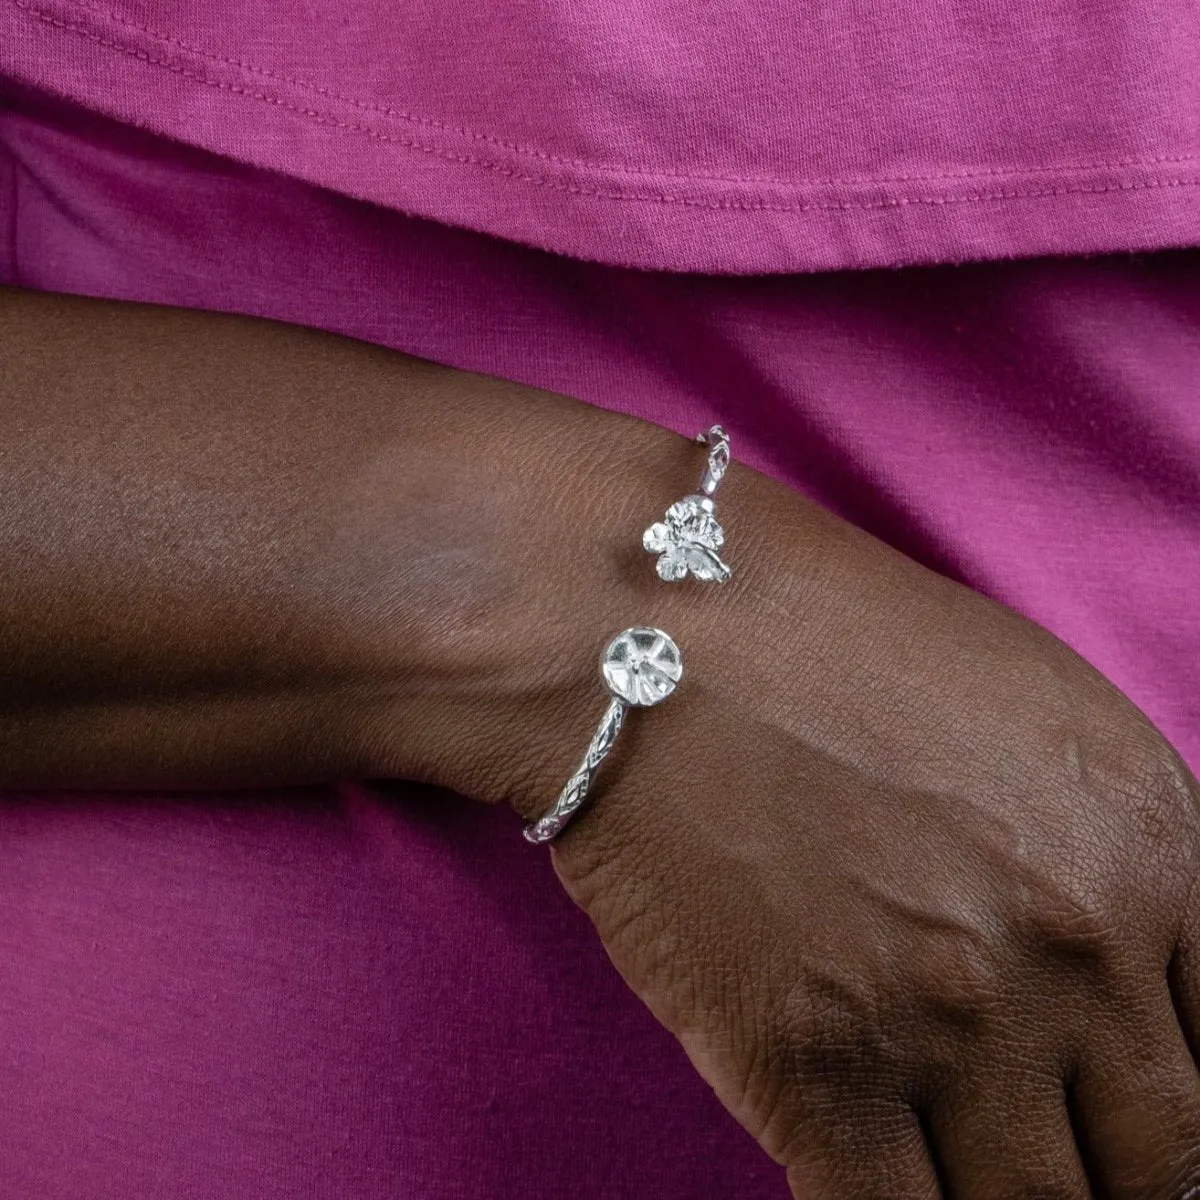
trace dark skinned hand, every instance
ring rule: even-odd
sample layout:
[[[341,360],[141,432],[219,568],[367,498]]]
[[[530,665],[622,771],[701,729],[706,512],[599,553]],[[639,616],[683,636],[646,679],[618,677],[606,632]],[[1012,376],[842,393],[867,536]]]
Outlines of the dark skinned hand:
[[[426,780],[536,816],[547,809],[576,762],[605,704],[595,660],[610,636],[630,624],[658,624],[677,637],[687,664],[682,686],[663,706],[632,716],[587,808],[550,851],[565,886],[591,917],[617,967],[806,1200],[1074,1198],[1187,1200],[1200,1194],[1200,924],[1197,785],[1177,755],[1131,702],[1045,629],[918,565],[755,472],[734,466],[719,495],[734,577],[728,584],[661,583],[640,533],[696,482],[704,452],[675,434],[544,393],[403,358],[374,347],[270,323],[1,291],[0,452],[0,786],[155,787],[386,777]]]
[[[1075,1198],[1178,1200],[1200,1194],[1200,922],[1191,895],[1199,861],[1196,780],[1143,714],[1097,672],[1042,627],[916,564],[752,472],[734,467],[719,496],[735,577],[729,584],[659,584],[648,555],[623,567],[648,576],[632,618],[672,631],[685,653],[685,680],[668,702],[632,717],[588,807],[552,847],[561,882],[590,916],[622,976],[680,1042],[730,1111],[786,1169],[795,1196],[813,1200]],[[688,489],[704,451],[680,448],[675,460],[631,481],[604,527],[615,561],[665,503]],[[572,765],[563,723],[577,720],[581,750],[591,729],[587,709],[568,706],[541,761],[547,766],[515,799],[526,816],[544,811]],[[593,720],[604,700],[592,681]]]

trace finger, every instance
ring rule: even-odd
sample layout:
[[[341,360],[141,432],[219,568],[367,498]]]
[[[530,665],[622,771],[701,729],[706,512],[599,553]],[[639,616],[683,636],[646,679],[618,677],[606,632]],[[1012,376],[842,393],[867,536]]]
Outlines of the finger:
[[[815,1071],[800,1064],[805,1055],[771,1056],[776,1068],[773,1081],[747,1082],[757,1074],[741,1069],[731,1072],[724,1054],[714,1054],[712,1037],[685,1030],[676,1035],[692,1064],[725,1105],[775,1161],[785,1166],[793,1195],[799,1200],[940,1200],[942,1192],[921,1121],[900,1086],[881,1095],[846,1058],[831,1058]]]
[[[943,1196],[935,1167],[917,1114],[905,1104],[888,1102],[875,1104],[861,1101],[839,1116],[822,1111],[810,1115],[786,1149],[785,1159],[789,1184],[796,1200],[939,1200]]]
[[[1188,1200],[1200,1195],[1200,1077],[1176,1018],[1165,986],[1147,1020],[1091,1047],[1069,1088],[1069,1102],[1085,1164],[1103,1195],[1114,1200]]]
[[[940,1094],[927,1111],[928,1127],[948,1191],[957,1200],[1024,1200],[1032,1196],[1051,1196],[1065,1200],[1090,1200],[1093,1194],[1076,1143],[1067,1106],[1066,1090],[1057,1067],[1034,1072],[1008,1072],[973,1078]]]

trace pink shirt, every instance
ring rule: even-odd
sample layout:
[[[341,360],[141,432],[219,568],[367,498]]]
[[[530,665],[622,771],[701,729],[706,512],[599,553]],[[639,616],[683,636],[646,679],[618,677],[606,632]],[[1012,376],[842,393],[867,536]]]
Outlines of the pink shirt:
[[[1200,402],[1200,169],[1200,46],[1186,4],[1113,0],[1074,8],[1019,2],[904,6],[857,0],[766,14],[749,5],[568,3],[408,6],[361,0],[330,6],[238,0],[0,0],[0,282],[267,315],[339,331],[636,413],[688,433],[718,418],[734,431],[738,453],[903,550],[1043,622],[1108,674],[1200,766]],[[255,1197],[786,1199],[782,1177],[715,1102],[675,1045],[614,977],[594,937],[509,813],[348,784],[267,794],[173,797],[7,796],[0,831],[1,1194],[44,1198]]]

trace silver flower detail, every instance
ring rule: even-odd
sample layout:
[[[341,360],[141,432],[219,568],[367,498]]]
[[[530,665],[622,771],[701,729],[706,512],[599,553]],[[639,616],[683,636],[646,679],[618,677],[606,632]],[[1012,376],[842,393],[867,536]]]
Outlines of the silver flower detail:
[[[646,550],[659,555],[656,567],[658,575],[665,581],[680,581],[690,573],[703,581],[725,581],[731,577],[731,568],[716,554],[724,542],[724,531],[714,516],[715,508],[713,500],[707,496],[691,495],[673,504],[666,512],[665,522],[656,522],[645,531],[642,542]]]
[[[671,694],[683,673],[682,657],[678,647],[671,637],[661,630],[651,627],[635,627],[622,632],[607,648],[601,665],[602,673],[611,693],[625,704],[644,707],[657,704]]]

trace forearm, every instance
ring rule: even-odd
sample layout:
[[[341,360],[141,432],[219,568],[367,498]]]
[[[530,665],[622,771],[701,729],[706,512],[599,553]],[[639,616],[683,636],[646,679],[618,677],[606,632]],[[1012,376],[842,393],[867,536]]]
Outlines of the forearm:
[[[512,703],[497,698],[496,677],[517,670],[510,690],[546,696],[574,691],[575,662],[536,663],[516,642],[537,633],[551,659],[564,659],[569,640],[581,662],[612,624],[628,618],[637,589],[613,563],[586,560],[629,534],[605,484],[604,463],[657,474],[687,443],[661,430],[530,389],[436,366],[346,339],[263,321],[0,290],[0,787],[185,786],[314,780],[357,774],[407,774],[502,794],[520,784],[505,775],[507,754],[537,757]],[[578,545],[586,527],[594,547]]]

